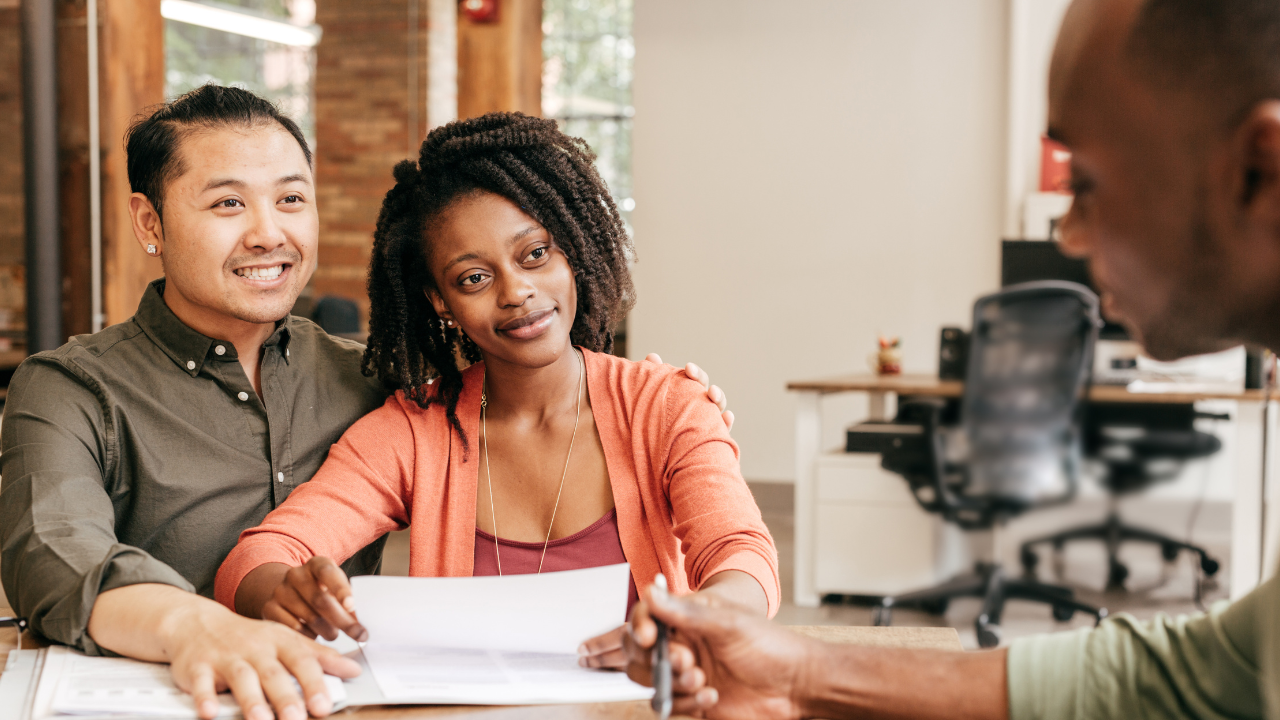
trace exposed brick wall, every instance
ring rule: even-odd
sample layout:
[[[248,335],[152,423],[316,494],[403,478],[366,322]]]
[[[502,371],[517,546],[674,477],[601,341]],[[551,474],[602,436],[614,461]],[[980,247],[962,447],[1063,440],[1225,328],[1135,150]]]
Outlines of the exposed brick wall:
[[[0,0],[0,307],[20,308],[25,304],[22,286],[15,283],[15,278],[20,281],[24,254],[24,181],[22,135],[22,108],[20,18],[17,0]]]
[[[312,284],[313,296],[338,295],[356,300],[367,318],[366,272],[374,227],[383,196],[393,184],[392,169],[395,163],[413,154],[425,133],[425,110],[419,110],[417,128],[410,128],[409,2],[419,2],[417,56],[418,63],[416,105],[426,108],[426,4],[424,0],[318,0],[316,21],[324,30],[317,49],[316,100],[316,166],[320,224],[319,265]]]

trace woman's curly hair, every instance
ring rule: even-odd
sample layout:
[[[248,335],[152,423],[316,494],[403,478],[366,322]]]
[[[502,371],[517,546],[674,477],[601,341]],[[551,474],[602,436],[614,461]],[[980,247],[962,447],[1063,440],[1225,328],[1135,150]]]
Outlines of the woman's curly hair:
[[[604,353],[612,349],[614,327],[635,302],[628,262],[633,249],[618,211],[593,163],[595,156],[583,140],[562,134],[554,121],[513,113],[491,113],[480,117],[451,123],[433,130],[423,142],[417,163],[407,159],[394,166],[395,186],[386,194],[377,222],[369,270],[370,334],[361,368],[427,409],[434,401],[444,405],[449,421],[467,443],[455,411],[462,387],[462,368],[481,359],[478,347],[455,328],[446,328],[423,291],[436,287],[427,264],[435,220],[455,200],[479,190],[501,195],[517,205],[546,228],[574,271],[577,291],[577,310],[570,333],[573,344]],[[434,392],[428,392],[428,379],[434,378]]]

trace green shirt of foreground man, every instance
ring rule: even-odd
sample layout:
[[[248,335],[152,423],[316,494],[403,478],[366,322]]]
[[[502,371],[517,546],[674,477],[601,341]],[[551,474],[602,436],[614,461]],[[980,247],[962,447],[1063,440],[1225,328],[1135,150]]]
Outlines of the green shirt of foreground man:
[[[143,252],[162,258],[166,278],[149,286],[133,319],[26,360],[12,379],[0,441],[0,570],[9,601],[45,637],[86,650],[170,663],[177,685],[193,694],[203,717],[216,713],[215,688],[231,688],[249,720],[298,720],[330,711],[320,670],[348,677],[359,673],[358,666],[281,625],[238,617],[209,598],[217,569],[243,530],[255,526],[316,471],[344,430],[387,397],[380,383],[361,375],[362,346],[329,335],[289,312],[315,268],[319,232],[310,154],[299,128],[269,103],[243,90],[208,85],[181,97],[132,127],[127,140],[131,219]],[[353,557],[348,572],[376,571],[381,542]]]
[[[1064,250],[1087,259],[1109,315],[1121,318],[1154,357],[1167,359],[1224,349],[1242,342],[1280,348],[1280,1],[1265,0],[1076,0],[1067,12],[1054,52],[1049,81],[1049,133],[1072,149],[1074,202],[1062,228]],[[973,654],[831,646],[809,641],[733,608],[653,596],[636,606],[627,640],[632,678],[649,682],[648,651],[656,634],[649,612],[674,627],[677,710],[733,719],[817,717],[900,718],[1280,718],[1280,582],[1273,578],[1233,604],[1221,603],[1204,614],[1139,622],[1121,615],[1093,629],[1023,639],[1004,649]]]

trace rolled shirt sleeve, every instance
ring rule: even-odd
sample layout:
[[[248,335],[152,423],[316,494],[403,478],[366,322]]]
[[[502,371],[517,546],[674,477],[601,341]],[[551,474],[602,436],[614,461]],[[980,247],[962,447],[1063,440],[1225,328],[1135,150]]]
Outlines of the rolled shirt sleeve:
[[[15,612],[29,619],[34,630],[46,637],[93,654],[106,654],[87,634],[88,621],[98,593],[137,583],[162,583],[190,591],[195,588],[179,573],[143,550],[117,542],[112,491],[104,480],[116,459],[116,431],[99,398],[103,397],[90,378],[77,376],[73,369],[35,357],[24,362],[12,379],[0,435],[0,578]]]
[[[1235,603],[1219,602],[1206,613],[1173,617],[1161,613],[1145,623],[1123,614],[1103,622],[1098,628],[1025,638],[1011,644],[1008,656],[1008,686],[1011,720],[1156,718],[1185,717],[1209,720],[1265,717],[1260,679],[1274,684],[1276,668],[1259,669],[1259,646],[1263,624],[1280,609],[1280,588],[1275,577]]]

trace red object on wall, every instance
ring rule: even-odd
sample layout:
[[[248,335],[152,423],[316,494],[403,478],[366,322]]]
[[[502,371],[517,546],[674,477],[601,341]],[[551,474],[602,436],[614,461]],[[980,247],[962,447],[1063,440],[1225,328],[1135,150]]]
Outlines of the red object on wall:
[[[1070,184],[1071,174],[1070,166],[1071,152],[1066,146],[1050,138],[1042,136],[1042,149],[1040,179],[1039,188],[1040,192],[1071,194]]]
[[[471,21],[477,23],[494,23],[498,21],[499,0],[461,0],[460,7],[464,16]]]

